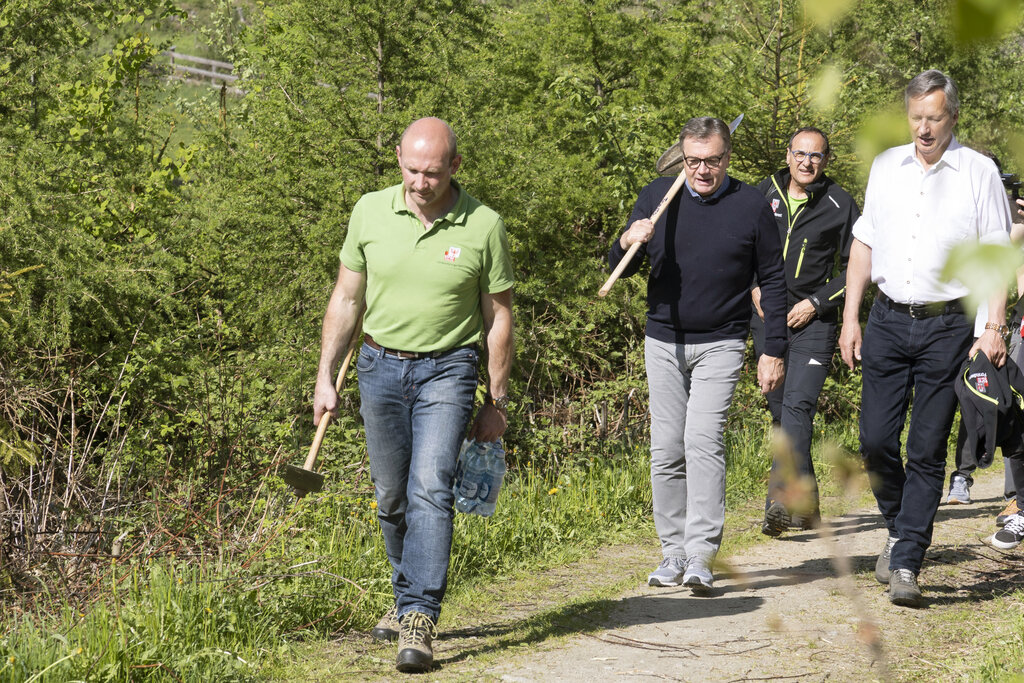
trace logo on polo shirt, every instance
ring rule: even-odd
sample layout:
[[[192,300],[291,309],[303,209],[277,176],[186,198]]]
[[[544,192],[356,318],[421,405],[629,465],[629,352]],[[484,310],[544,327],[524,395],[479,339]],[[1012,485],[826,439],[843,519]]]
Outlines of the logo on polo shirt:
[[[460,256],[461,250],[459,247],[451,246],[444,252],[444,259],[449,262],[453,262]]]
[[[987,394],[987,390],[989,386],[989,381],[986,372],[976,372],[968,376],[968,382],[974,385],[975,389],[980,393]]]

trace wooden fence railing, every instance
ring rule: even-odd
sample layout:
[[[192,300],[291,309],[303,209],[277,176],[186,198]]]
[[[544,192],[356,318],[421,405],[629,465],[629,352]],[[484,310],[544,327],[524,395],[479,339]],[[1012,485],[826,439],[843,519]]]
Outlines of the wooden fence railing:
[[[193,77],[208,78],[213,85],[230,85],[238,80],[238,76],[231,74],[235,67],[230,63],[204,58],[177,52],[173,48],[161,53],[169,59],[172,70]],[[188,64],[197,64],[201,66],[192,66]]]

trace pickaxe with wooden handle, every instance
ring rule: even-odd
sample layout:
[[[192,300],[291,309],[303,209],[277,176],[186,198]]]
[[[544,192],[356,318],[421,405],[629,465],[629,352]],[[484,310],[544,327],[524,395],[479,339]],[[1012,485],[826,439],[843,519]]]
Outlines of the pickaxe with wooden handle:
[[[331,415],[328,411],[322,415],[317,431],[302,468],[291,465],[287,465],[282,476],[285,482],[292,487],[297,497],[301,498],[311,492],[318,492],[322,489],[325,477],[314,470],[317,456],[326,432],[327,427],[331,420]],[[359,339],[362,333],[362,313],[355,324],[345,357],[339,370],[335,386],[336,391],[339,395],[344,385],[346,374],[358,345]]]
[[[600,297],[605,297],[639,250],[641,242],[634,242],[630,247],[619,263],[600,289],[598,293]],[[655,210],[649,219],[655,224],[686,181],[685,169],[679,173],[677,178]],[[741,113],[729,126],[730,135],[734,132],[745,115]]]

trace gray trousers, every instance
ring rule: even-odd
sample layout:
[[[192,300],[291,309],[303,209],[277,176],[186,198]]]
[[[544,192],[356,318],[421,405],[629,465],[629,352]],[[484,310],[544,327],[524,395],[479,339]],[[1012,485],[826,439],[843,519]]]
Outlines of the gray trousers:
[[[703,344],[673,344],[645,337],[645,354],[652,420],[651,435],[651,472],[654,518],[664,557],[686,558],[699,555],[712,560],[720,547],[725,513],[725,454],[723,434],[728,410],[739,376],[745,349],[745,340],[728,340]]]

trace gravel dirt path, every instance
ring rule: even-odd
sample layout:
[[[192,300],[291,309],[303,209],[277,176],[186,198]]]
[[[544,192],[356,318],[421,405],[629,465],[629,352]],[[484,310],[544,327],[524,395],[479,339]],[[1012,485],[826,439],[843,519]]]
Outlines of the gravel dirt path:
[[[717,572],[715,589],[710,597],[696,597],[687,589],[638,586],[624,595],[598,629],[549,651],[518,656],[489,672],[503,681],[632,681],[881,680],[919,670],[932,671],[931,679],[954,673],[944,668],[945,654],[909,651],[928,632],[931,621],[974,600],[991,600],[1005,579],[1005,589],[1021,588],[1021,566],[1019,551],[998,551],[984,542],[995,531],[994,516],[1002,507],[1002,476],[987,475],[974,484],[971,505],[939,507],[934,541],[920,579],[929,607],[917,610],[892,606],[873,575],[874,562],[886,536],[878,513],[871,508],[831,520],[831,533],[792,532],[727,559],[727,569]]]
[[[464,614],[459,628],[442,620],[440,637],[435,643],[435,670],[417,680],[458,681],[784,681],[971,680],[978,647],[1009,630],[1024,607],[1019,599],[1005,596],[1024,587],[1024,547],[1005,552],[986,544],[995,529],[994,517],[1003,507],[1001,472],[985,472],[973,485],[971,505],[940,506],[933,539],[920,580],[928,605],[917,610],[890,605],[885,588],[874,580],[873,567],[886,535],[874,506],[829,520],[824,533],[792,531],[775,540],[758,543],[722,561],[712,595],[698,598],[685,588],[651,588],[641,579],[620,594],[601,589],[622,577],[643,577],[659,560],[656,544],[608,547],[591,560],[538,574],[534,591],[515,604],[499,596],[494,605],[480,607],[480,618]],[[301,674],[303,680],[409,680],[393,671],[394,648],[373,643],[365,634],[349,634]]]

